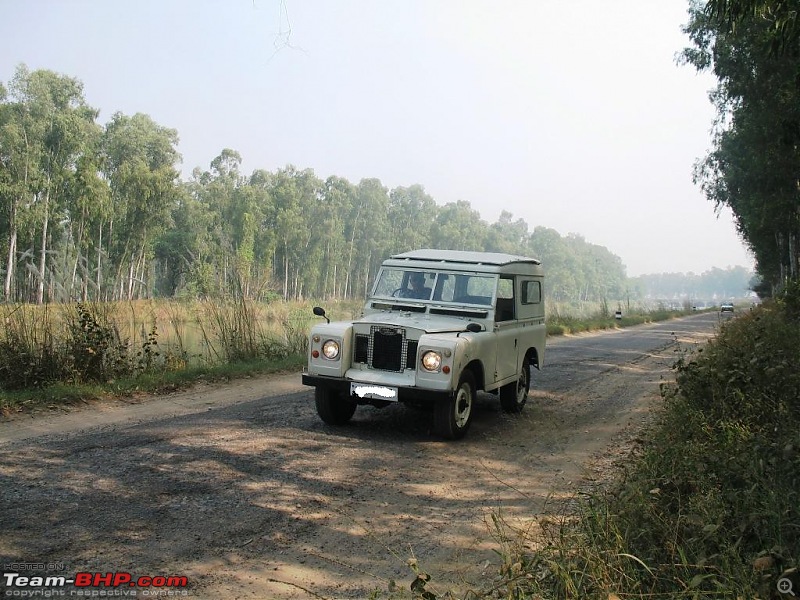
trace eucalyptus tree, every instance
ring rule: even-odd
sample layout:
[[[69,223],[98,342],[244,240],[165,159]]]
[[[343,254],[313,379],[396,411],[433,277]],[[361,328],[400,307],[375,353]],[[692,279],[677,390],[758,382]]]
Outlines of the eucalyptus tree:
[[[0,200],[3,210],[3,225],[5,260],[4,295],[5,302],[13,299],[13,283],[17,260],[17,249],[21,223],[24,218],[23,211],[28,212],[36,191],[36,180],[38,176],[39,148],[33,144],[29,130],[33,127],[27,108],[22,102],[6,101],[7,96],[5,87],[1,87],[2,99],[0,103]]]
[[[317,265],[312,263],[313,258],[309,253],[315,243],[315,236],[324,236],[328,234],[318,224],[308,219],[321,199],[323,184],[310,168],[300,171],[290,165],[274,174],[270,189],[272,198],[275,204],[275,228],[277,241],[276,254],[276,265],[279,261],[282,267],[283,295],[284,299],[301,299],[306,292],[307,284],[318,277]]]
[[[109,217],[111,209],[110,200],[111,196],[108,181],[102,177],[99,166],[102,159],[93,149],[88,149],[77,161],[70,191],[71,207],[69,222],[70,234],[69,238],[75,249],[69,280],[69,297],[79,297],[86,302],[90,297],[90,289],[94,291],[91,297],[97,298],[101,285],[100,277],[101,273],[102,250],[98,240],[102,239],[102,222]],[[80,289],[78,294],[75,289],[80,275]],[[95,264],[94,278],[92,274],[91,263],[93,259]],[[96,231],[98,239],[93,235]]]
[[[556,230],[541,226],[536,226],[529,238],[525,254],[538,258],[546,268],[547,276],[547,290],[550,297],[557,302],[571,301],[575,302],[579,301],[582,285],[575,258],[570,253],[566,242]]]
[[[322,266],[321,279],[317,287],[318,294],[324,297],[333,297],[342,296],[342,288],[347,288],[348,250],[348,241],[353,239],[352,229],[359,224],[347,222],[357,202],[355,186],[344,178],[332,176],[325,181],[322,191],[321,202],[317,203],[314,218],[323,231],[327,232],[326,236],[317,238],[320,244]]]
[[[438,247],[456,250],[465,250],[482,251],[484,247],[488,224],[481,219],[480,213],[471,207],[470,202],[460,200],[453,203],[446,204],[437,210],[437,214],[431,228],[431,240]]]
[[[171,227],[164,229],[157,238],[154,245],[154,253],[158,267],[155,292],[159,296],[171,297],[175,296],[206,297],[213,295],[215,288],[215,278],[213,266],[208,258],[214,251],[211,233],[214,216],[205,204],[194,193],[193,180],[181,186],[173,202],[170,219]]]
[[[95,122],[98,112],[86,104],[83,94],[83,84],[76,79],[47,70],[29,71],[24,65],[20,65],[8,87],[8,94],[11,104],[3,107],[3,162],[8,165],[9,171],[3,193],[4,201],[8,203],[9,235],[8,259],[6,263],[6,284],[4,290],[6,298],[10,297],[20,221],[28,217],[38,236],[38,266],[28,265],[29,270],[35,274],[36,284],[34,298],[39,304],[44,301],[48,275],[48,257],[51,237],[50,226],[53,215],[63,216],[68,212],[67,195],[78,157],[96,132]]]
[[[242,205],[242,195],[241,190],[246,183],[246,178],[240,173],[241,155],[236,151],[226,148],[210,162],[210,170],[200,175],[199,198],[212,217],[210,233],[214,250],[208,257],[212,261],[216,284],[214,295],[224,294],[236,287],[247,296],[250,281],[251,249],[254,217],[251,210]]]
[[[275,205],[270,190],[272,176],[267,170],[257,169],[250,176],[244,191],[248,197],[247,204],[254,207],[253,214],[255,220],[253,230],[254,239],[253,244],[253,262],[252,267],[253,279],[258,281],[257,295],[261,296],[270,290],[273,280],[273,264],[277,239],[273,226],[275,219]]]
[[[490,225],[486,234],[485,250],[493,252],[499,252],[518,255],[523,253],[529,239],[528,224],[522,219],[513,220],[513,214],[505,210],[502,210],[498,220]]]
[[[356,197],[347,224],[348,231],[347,268],[344,295],[351,297],[365,297],[381,263],[388,254],[392,243],[390,237],[388,211],[389,201],[389,191],[378,179],[369,178],[360,180],[356,189]]]
[[[694,46],[683,51],[683,60],[701,70],[712,70],[719,83],[712,97],[719,115],[712,150],[696,167],[695,178],[708,198],[718,207],[729,206],[734,214],[739,232],[756,257],[758,272],[767,280],[777,285],[787,279],[800,277],[800,118],[800,41],[796,24],[799,3],[795,0],[714,0],[703,6],[695,1],[690,8],[690,21],[685,28]]]
[[[420,248],[429,247],[434,241],[431,236],[431,232],[434,221],[438,213],[438,208],[433,198],[426,193],[423,186],[416,184],[409,187],[398,187],[391,190],[389,197],[388,214],[392,251],[402,251]]]
[[[105,226],[108,236],[109,255],[116,272],[113,297],[130,299],[149,293],[146,279],[156,237],[168,223],[171,208],[178,193],[178,173],[175,166],[181,159],[176,149],[178,138],[177,131],[157,125],[148,115],[138,113],[130,117],[118,112],[106,126],[103,141],[105,155],[104,170],[109,181],[114,210]]]
[[[800,10],[800,3],[796,0],[708,0],[704,8],[704,14],[724,31],[733,33],[744,24],[757,20],[764,22],[768,35],[764,39],[765,47],[773,54],[779,54],[795,45],[800,35],[800,28],[797,21]]]

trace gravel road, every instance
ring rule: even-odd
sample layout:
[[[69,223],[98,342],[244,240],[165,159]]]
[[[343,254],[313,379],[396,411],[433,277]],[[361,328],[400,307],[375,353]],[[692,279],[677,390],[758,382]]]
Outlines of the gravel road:
[[[491,514],[500,514],[510,525],[527,526],[538,516],[563,510],[579,488],[608,477],[614,462],[628,454],[637,433],[659,403],[659,383],[672,378],[671,367],[679,354],[705,342],[716,331],[716,315],[703,314],[659,324],[549,340],[544,370],[534,371],[531,395],[522,415],[504,415],[495,396],[481,393],[470,433],[463,441],[445,442],[430,434],[431,414],[401,404],[384,409],[360,408],[349,425],[332,429],[316,417],[312,390],[301,385],[299,374],[247,379],[226,384],[202,385],[172,395],[102,403],[36,415],[19,415],[0,422],[0,563],[51,563],[50,569],[26,573],[70,576],[77,572],[128,572],[135,576],[186,575],[190,598],[366,598],[374,589],[407,588],[413,576],[406,562],[412,556],[432,577],[431,590],[482,588],[497,574],[498,561]],[[119,590],[142,596],[146,590],[133,588]]]

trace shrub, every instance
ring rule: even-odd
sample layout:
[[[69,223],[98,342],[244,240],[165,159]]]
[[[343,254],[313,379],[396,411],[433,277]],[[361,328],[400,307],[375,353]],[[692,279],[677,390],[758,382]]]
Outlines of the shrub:
[[[4,326],[4,334],[0,339],[0,387],[11,390],[42,387],[63,377],[66,354],[63,345],[55,335],[52,315],[49,310],[35,311],[26,306],[19,305],[9,308],[3,316]]]
[[[785,301],[728,322],[695,360],[678,361],[676,384],[663,387],[666,409],[637,459],[628,466],[622,481],[581,501],[576,518],[543,523],[544,540],[525,540],[503,547],[505,597],[613,598],[669,598],[776,597],[776,583],[781,576],[796,577],[800,547],[800,375],[796,367],[800,351],[800,325]]]

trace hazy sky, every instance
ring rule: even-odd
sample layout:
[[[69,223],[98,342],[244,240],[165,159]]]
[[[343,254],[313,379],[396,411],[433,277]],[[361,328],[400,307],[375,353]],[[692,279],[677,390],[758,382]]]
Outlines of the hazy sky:
[[[439,204],[465,199],[490,223],[505,209],[529,224],[580,235],[620,256],[630,275],[658,272],[695,272],[753,263],[735,232],[729,212],[718,216],[691,179],[693,163],[708,150],[714,111],[706,97],[714,78],[676,64],[675,55],[689,42],[680,29],[687,19],[688,0],[11,0],[0,0],[0,81],[9,82],[18,64],[53,70],[82,80],[88,103],[101,110],[99,122],[106,123],[114,112],[149,114],[160,125],[178,129],[185,177],[197,166],[205,169],[224,147],[241,152],[244,174],[261,167],[272,171],[290,164],[313,169],[319,177],[342,176],[355,184],[363,178],[378,178],[389,188],[420,183]]]

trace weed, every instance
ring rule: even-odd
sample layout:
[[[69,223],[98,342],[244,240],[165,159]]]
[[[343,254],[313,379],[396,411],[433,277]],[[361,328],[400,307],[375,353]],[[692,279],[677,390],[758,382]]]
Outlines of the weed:
[[[800,556],[800,378],[795,365],[800,354],[800,326],[784,302],[753,311],[724,325],[718,337],[695,360],[679,359],[675,385],[661,387],[666,407],[660,420],[647,435],[648,442],[638,458],[628,466],[621,481],[584,499],[574,519],[564,518],[556,523],[544,521],[535,541],[525,536],[515,539],[503,536],[501,580],[486,597],[521,598],[706,598],[775,597],[778,578],[795,574]]]

